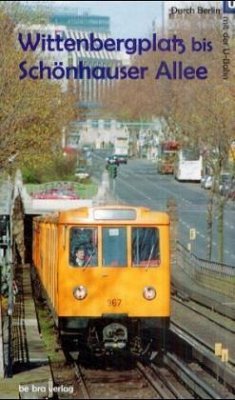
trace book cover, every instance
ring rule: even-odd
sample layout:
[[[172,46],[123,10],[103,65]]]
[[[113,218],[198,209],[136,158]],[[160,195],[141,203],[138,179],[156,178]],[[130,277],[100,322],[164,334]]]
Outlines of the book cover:
[[[210,376],[204,379],[212,396],[233,396],[235,348],[234,344],[235,272],[234,236],[235,224],[234,202],[235,198],[235,1],[107,1],[36,1],[2,1],[0,5],[0,105],[0,261],[1,297],[0,320],[0,398],[88,398],[146,398],[191,395],[206,398],[206,392],[190,382],[178,372],[182,368],[198,382],[202,370]],[[100,205],[100,209],[86,220],[85,214],[73,224],[68,210],[87,209]],[[77,280],[71,295],[79,304],[79,312],[72,304],[69,319],[66,303],[70,298],[67,289],[75,274]],[[68,264],[68,276],[57,282],[58,270]],[[46,214],[65,210],[63,222]],[[59,317],[55,298],[60,298],[63,289],[66,294],[60,304],[62,312]],[[31,265],[38,263],[40,280],[33,275]],[[169,307],[169,264],[171,268],[171,311]],[[95,281],[98,289],[93,295],[89,309],[89,297]],[[47,300],[41,300],[41,285],[45,289]],[[67,332],[65,343],[61,343],[61,332]],[[137,288],[143,280],[140,298]],[[106,204],[115,209],[103,211]],[[90,351],[82,356],[82,348]]]

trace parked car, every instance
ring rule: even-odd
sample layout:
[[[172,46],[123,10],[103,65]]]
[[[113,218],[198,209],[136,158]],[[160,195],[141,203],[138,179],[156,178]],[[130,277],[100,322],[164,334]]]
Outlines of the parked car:
[[[50,189],[46,191],[37,193],[35,193],[31,196],[35,199],[53,200],[66,199],[72,200],[79,199],[80,197],[70,189],[58,188],[53,188],[55,189]]]
[[[228,198],[234,201],[235,201],[235,180],[233,180],[230,188],[228,194]]]
[[[211,189],[212,187],[213,180],[213,176],[211,175],[204,175],[201,180],[201,187],[205,189]]]
[[[201,179],[201,182],[200,183],[202,188],[204,188],[204,183],[206,179],[207,175],[203,175]]]
[[[85,168],[87,167],[80,166],[82,167],[77,167],[75,171],[75,177],[76,177],[82,180],[82,179],[86,179],[90,177],[90,175],[87,169]]]
[[[107,165],[108,164],[114,164],[118,166],[119,166],[119,161],[115,155],[113,155],[106,158]]]
[[[114,156],[118,161],[120,163],[127,164],[127,159],[128,159],[126,155],[121,155],[115,154]]]
[[[221,195],[225,196],[229,193],[233,180],[233,178],[231,174],[229,173],[224,173],[220,175],[219,182],[219,191]]]

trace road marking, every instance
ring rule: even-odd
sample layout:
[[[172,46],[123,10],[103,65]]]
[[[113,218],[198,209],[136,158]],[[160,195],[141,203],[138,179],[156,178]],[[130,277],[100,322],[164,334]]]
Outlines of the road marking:
[[[163,191],[168,194],[176,197],[182,201],[186,204],[192,206],[193,204],[192,202],[181,197],[180,194],[177,194],[172,190],[167,189],[158,184],[152,182],[150,178],[146,177],[147,178],[144,178],[150,182],[152,186],[159,188],[160,186],[160,190]],[[137,176],[137,174],[131,171],[132,175]]]
[[[124,183],[125,185],[130,187],[136,192],[139,194],[140,194],[144,197],[148,199],[149,201],[153,201],[153,199],[148,196],[147,196],[142,192],[141,192],[135,188],[135,187],[121,179],[120,180],[122,181],[122,185]]]
[[[206,209],[202,210],[198,209],[198,208],[194,203],[190,201],[180,197],[180,194],[177,194],[172,191],[167,189],[161,185],[152,182],[150,178],[146,177],[145,179],[149,181],[151,185],[172,196],[173,195],[178,199],[180,198],[181,202],[182,202],[187,206],[191,206],[191,209],[187,210],[180,210],[180,206],[178,211],[183,212],[191,212],[196,213],[194,212],[202,213],[206,213],[207,211]],[[136,173],[132,171],[120,171],[120,175],[118,177],[122,184],[124,183],[126,186],[131,188],[132,190],[141,195],[149,201],[156,201],[156,199],[154,199],[148,196],[129,183],[125,182],[125,177],[130,177],[131,175],[137,177]],[[189,230],[191,226],[181,218],[180,217],[179,222]],[[233,230],[235,229],[234,225],[231,225],[227,222],[224,224],[231,229]],[[206,239],[206,235],[202,234],[198,230],[197,233],[201,238]],[[235,258],[235,255],[232,255],[227,249],[225,252],[226,254],[230,254],[232,258]],[[215,248],[217,244],[214,240],[212,243]],[[218,220],[218,216],[216,216],[214,220]]]

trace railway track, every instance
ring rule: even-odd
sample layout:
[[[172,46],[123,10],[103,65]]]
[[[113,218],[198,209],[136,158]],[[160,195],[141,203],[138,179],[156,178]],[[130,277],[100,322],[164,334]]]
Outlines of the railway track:
[[[173,354],[167,353],[163,358],[164,364],[172,371],[174,371],[175,376],[177,376],[194,396],[190,398],[211,399],[235,399],[232,393],[214,377],[212,376],[210,372],[202,367],[199,362],[193,361],[195,362],[186,363]],[[175,397],[178,398],[183,398],[181,397]]]
[[[126,398],[139,399],[157,398],[166,399],[235,399],[234,391],[231,390],[234,385],[234,375],[226,366],[221,367],[217,362],[213,354],[194,338],[189,336],[173,323],[175,338],[172,338],[176,348],[190,347],[190,351],[185,351],[180,355],[176,355],[173,351],[165,353],[162,358],[161,362],[155,363],[143,363],[135,360],[131,362],[129,358],[123,359],[116,359],[114,364],[105,360],[97,363],[93,360],[86,357],[81,360],[81,364],[75,362],[70,365],[71,371],[67,386],[73,385],[75,398],[82,398],[86,399],[95,398],[115,398],[122,399]],[[64,381],[64,375],[62,369],[61,372]],[[223,381],[220,380],[222,375]]]
[[[174,378],[173,374],[168,371],[167,379],[163,372],[154,371],[155,366],[148,366],[144,365],[140,362],[137,362],[136,367],[132,369],[123,371],[111,370],[113,371],[95,370],[85,369],[81,366],[75,365],[75,371],[78,383],[80,387],[82,395],[84,399],[97,398],[125,398],[140,399],[144,398],[149,399],[153,398],[157,399],[162,398],[166,399],[183,398],[193,398],[189,392]],[[173,386],[177,385],[177,389]]]
[[[170,339],[176,347],[190,346],[190,360],[187,360],[186,353],[176,356],[172,351],[167,353],[163,356],[162,363],[154,364],[155,363],[144,364],[137,362],[128,367],[128,362],[122,362],[122,366],[119,369],[117,362],[114,368],[106,365],[102,368],[91,363],[87,368],[88,363],[70,365],[71,371],[64,374],[64,366],[60,368],[61,374],[61,381],[55,383],[60,387],[63,383],[69,387],[74,388],[73,398],[82,398],[86,399],[93,398],[126,398],[141,399],[145,398],[194,399],[198,398],[205,399],[235,399],[233,388],[235,379],[234,371],[226,365],[221,366],[215,358],[208,346],[204,346],[201,340],[196,335],[192,336],[186,329],[183,330],[172,321],[171,328],[175,336],[174,340]],[[180,303],[183,307],[186,304],[189,310],[193,311],[195,304],[183,303],[181,299]],[[206,316],[207,312],[202,310],[196,309],[197,314]],[[224,328],[226,324],[220,324]],[[67,374],[67,381],[64,379]],[[66,368],[69,369],[68,363]]]
[[[201,316],[206,317],[209,321],[214,323],[215,324],[219,327],[224,329],[229,332],[233,334],[235,334],[235,325],[234,321],[229,318],[218,313],[205,306],[202,305],[195,301],[191,299],[189,300],[187,297],[186,302],[184,298],[176,296],[172,296],[170,301],[180,304],[186,308]]]
[[[179,298],[173,297],[171,300],[172,304],[172,308],[174,311],[171,320],[171,325],[172,327],[176,326],[183,332],[187,334],[207,349],[214,353],[215,349],[215,343],[221,342],[224,348],[228,348],[228,360],[227,365],[235,368],[235,348],[234,343],[235,325],[234,321],[215,312],[191,300],[186,302]]]
[[[156,390],[148,381],[139,368],[135,367],[131,368],[126,368],[122,370],[110,368],[102,369],[86,368],[83,366],[75,364],[74,367],[78,385],[79,383],[82,398],[87,399],[102,398],[106,399],[115,398],[124,399],[129,398],[134,399],[153,398],[155,399],[160,398]]]
[[[220,358],[215,356],[213,352],[208,346],[204,344],[201,340],[190,333],[185,328],[180,326],[173,322],[172,321],[170,329],[171,333],[171,337],[170,341],[174,343],[175,349],[181,349],[181,352],[186,354],[181,357],[185,359],[187,355],[190,360],[191,364],[198,370],[200,370],[207,376],[207,380],[214,380],[214,385],[218,384],[215,382],[221,382],[223,386],[219,386],[221,391],[225,390],[227,394],[227,387],[229,391],[229,398],[234,398],[232,396],[235,391],[234,385],[235,379],[235,369],[230,365],[232,364],[222,362]],[[210,372],[208,375],[208,371]]]
[[[173,336],[170,340],[171,342],[175,340],[182,343],[180,346],[190,347],[191,357],[197,361],[206,368],[226,387],[234,394],[235,390],[234,384],[235,380],[235,352],[234,337],[235,329],[234,316],[223,315],[215,310],[212,305],[204,304],[195,300],[181,292],[177,292],[177,296],[174,291],[171,298],[172,312],[170,330]],[[226,358],[219,356],[215,356],[215,343],[219,343],[226,353]]]
[[[228,390],[213,378],[195,362],[188,365],[173,354],[168,353],[163,356],[163,362],[160,366],[152,363],[145,365],[138,361],[135,367],[121,371],[112,369],[103,370],[86,368],[75,363],[74,366],[77,382],[80,388],[81,397],[85,399],[96,398],[117,398],[121,399],[125,398],[140,399],[138,398],[175,399],[235,399]]]

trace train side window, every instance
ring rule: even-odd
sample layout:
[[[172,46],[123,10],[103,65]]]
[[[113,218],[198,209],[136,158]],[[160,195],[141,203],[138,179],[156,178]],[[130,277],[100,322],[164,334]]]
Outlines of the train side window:
[[[137,227],[132,229],[132,266],[139,267],[155,267],[160,265],[160,258],[159,235],[159,228],[141,227]]]
[[[70,260],[70,264],[74,267],[81,267],[98,266],[98,249],[97,232],[97,228],[75,227],[70,228],[70,252],[69,256]]]
[[[103,262],[103,266],[110,267],[127,267],[127,235],[126,228],[114,227],[109,227],[107,228],[103,228],[102,231],[103,242],[102,244]]]

